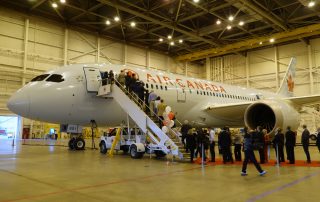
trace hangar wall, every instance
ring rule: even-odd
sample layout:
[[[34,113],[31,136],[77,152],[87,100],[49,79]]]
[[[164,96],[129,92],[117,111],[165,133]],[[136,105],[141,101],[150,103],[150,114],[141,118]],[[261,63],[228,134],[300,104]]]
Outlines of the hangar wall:
[[[38,17],[24,15],[15,11],[0,7],[0,104],[0,114],[6,114],[10,113],[6,107],[6,103],[10,95],[31,79],[45,71],[52,69],[65,64],[76,63],[80,63],[111,62],[117,64],[123,64],[139,66],[168,71],[180,74],[186,74],[193,77],[200,77],[200,72],[204,72],[200,65],[179,63],[164,54],[128,45],[105,38],[96,34],[72,29],[69,29],[64,25]]]
[[[206,67],[206,72],[204,76],[207,78],[232,84],[261,89],[276,92],[282,81],[291,57],[296,57],[297,59],[296,73],[294,93],[297,96],[316,94],[320,94],[320,80],[319,76],[320,70],[320,38],[310,40],[308,45],[303,42],[294,43],[285,45],[271,47],[259,50],[249,51],[246,56],[238,55],[232,55],[214,58],[207,58]]]

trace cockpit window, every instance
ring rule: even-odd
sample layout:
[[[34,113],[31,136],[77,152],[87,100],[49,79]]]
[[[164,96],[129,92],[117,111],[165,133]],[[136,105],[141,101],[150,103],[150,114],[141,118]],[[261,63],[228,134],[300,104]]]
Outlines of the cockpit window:
[[[56,74],[52,74],[51,76],[46,79],[46,81],[51,82],[60,82],[64,81],[64,79],[62,75]]]
[[[48,74],[45,74],[37,76],[31,80],[31,82],[42,81],[50,75]]]

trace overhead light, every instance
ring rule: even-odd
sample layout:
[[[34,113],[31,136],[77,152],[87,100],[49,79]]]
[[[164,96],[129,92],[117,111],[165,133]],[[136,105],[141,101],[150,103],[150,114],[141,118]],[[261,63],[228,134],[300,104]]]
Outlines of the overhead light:
[[[120,18],[117,16],[115,16],[114,19],[116,22],[120,21]]]
[[[261,45],[264,43],[262,41],[258,43]]]
[[[308,7],[312,7],[316,4],[315,3],[314,1],[310,1],[308,4]]]
[[[218,19],[216,22],[217,25],[220,25],[221,23],[222,22]]]
[[[234,17],[233,16],[229,16],[228,19],[229,21],[233,21],[234,19]]]
[[[171,46],[174,46],[175,44],[172,40],[170,43]]]
[[[193,0],[193,2],[198,3],[200,1],[198,0]]]
[[[272,38],[268,41],[271,43],[272,43],[276,40],[273,38]]]
[[[135,27],[136,25],[136,23],[135,22],[131,22],[130,25],[131,27]]]
[[[163,38],[159,38],[159,41],[162,42],[163,42]]]
[[[230,25],[228,25],[227,28],[229,30],[233,27]]]
[[[168,39],[172,39],[172,36],[170,35],[167,36]]]
[[[53,8],[57,8],[58,6],[58,4],[54,2],[51,4]]]
[[[106,25],[110,25],[111,24],[110,20],[107,20],[105,21]]]
[[[243,20],[242,22],[241,20],[239,23],[240,26],[243,26],[244,24]]]
[[[181,39],[179,39],[179,43],[183,43],[183,40]]]
[[[62,4],[67,2],[65,1],[67,0],[60,0],[60,4],[61,2]]]

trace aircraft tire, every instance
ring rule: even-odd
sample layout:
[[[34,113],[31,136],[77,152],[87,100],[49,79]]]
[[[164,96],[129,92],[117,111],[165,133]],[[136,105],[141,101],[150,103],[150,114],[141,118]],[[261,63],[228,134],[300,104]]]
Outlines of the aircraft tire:
[[[154,152],[157,158],[162,158],[166,156],[166,155],[163,151],[159,150],[155,150]]]
[[[78,138],[74,140],[74,148],[77,150],[84,150],[85,146],[85,142],[82,138]]]
[[[136,145],[132,145],[130,149],[130,156],[135,159],[137,159],[142,158],[144,153],[142,152],[138,152],[137,150],[137,146]]]
[[[68,143],[68,146],[70,150],[74,150],[75,149],[74,144],[74,140],[76,139],[72,138],[71,138]]]
[[[106,154],[107,152],[106,144],[102,141],[101,141],[99,145],[100,149],[100,153],[102,154]]]

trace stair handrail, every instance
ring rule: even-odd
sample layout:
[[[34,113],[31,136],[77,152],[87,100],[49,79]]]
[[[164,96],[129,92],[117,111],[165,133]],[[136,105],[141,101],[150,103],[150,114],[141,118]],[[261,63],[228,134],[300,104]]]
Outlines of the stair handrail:
[[[133,95],[131,95],[131,93],[125,88],[126,87],[120,84],[122,83],[119,83],[119,82],[115,77],[113,81],[117,84],[118,84],[121,90],[124,91],[124,92],[135,100],[137,105],[141,108],[143,107],[143,105],[142,103],[142,107],[139,102],[140,100],[143,103],[145,102],[142,100],[137,96],[137,97]],[[160,119],[160,118],[154,111],[150,109],[150,108],[146,103],[145,107],[149,109],[150,113],[154,113],[153,114],[156,118]],[[173,132],[176,137],[179,137],[179,133],[178,135],[172,128],[167,126],[168,129],[172,132]],[[113,84],[112,81],[109,83]],[[178,122],[181,124],[179,121]],[[168,136],[167,133],[166,135]],[[180,138],[179,140],[181,141]]]

